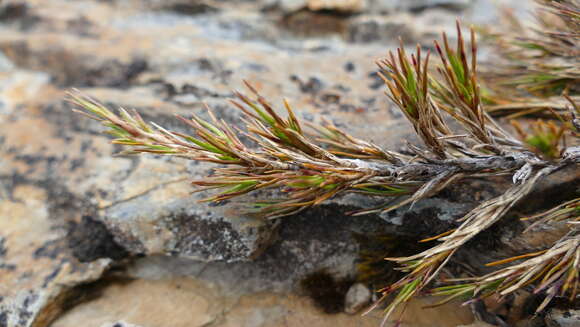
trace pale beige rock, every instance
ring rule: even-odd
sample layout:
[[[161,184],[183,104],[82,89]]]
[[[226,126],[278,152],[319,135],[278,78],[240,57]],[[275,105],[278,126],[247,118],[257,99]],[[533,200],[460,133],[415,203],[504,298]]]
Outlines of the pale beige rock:
[[[101,326],[102,327],[143,327],[132,324],[128,323],[124,321],[117,321],[119,322],[106,323]]]
[[[9,327],[23,326],[22,327],[47,325],[61,313],[63,302],[75,303],[78,293],[74,286],[98,279],[110,263],[110,259],[102,259],[86,264],[78,262],[67,247],[65,236],[64,221],[54,221],[50,219],[46,190],[36,186],[21,184],[5,193],[0,193],[0,316]],[[5,190],[0,183],[0,190]]]
[[[367,5],[367,0],[308,0],[307,3],[308,8],[315,11],[322,10],[334,10],[342,12],[351,13],[355,13],[360,12],[365,10]]]
[[[548,313],[545,317],[545,321],[548,327],[575,327],[580,325],[580,310],[556,308],[553,308],[548,311]]]
[[[471,324],[465,325],[460,325],[456,327],[492,327],[494,326],[485,322],[479,321],[478,321]]]
[[[77,327],[79,321],[83,321],[83,327],[98,327],[107,321],[121,320],[146,327],[194,327],[199,326],[232,327],[299,327],[308,326],[327,327],[346,326],[377,327],[382,318],[380,309],[364,317],[344,314],[325,315],[312,305],[309,299],[295,295],[265,292],[253,293],[240,296],[232,296],[227,289],[216,288],[213,284],[194,279],[176,278],[169,280],[147,280],[143,279],[122,284],[113,284],[106,287],[99,298],[77,306],[54,323],[51,327]],[[406,327],[454,327],[460,324],[468,323],[472,320],[469,308],[458,308],[455,304],[442,306],[436,310],[426,310],[421,308],[430,302],[420,299],[410,303],[403,319]]]
[[[52,327],[67,327],[78,326],[79,321],[83,321],[83,327],[98,327],[108,322],[122,320],[137,325],[148,327],[197,327],[206,326],[218,319],[222,313],[223,301],[215,289],[190,279],[182,278],[178,278],[171,280],[139,280],[123,283],[114,283],[105,288],[98,299],[79,305],[53,323]]]
[[[349,314],[353,314],[359,311],[364,307],[370,303],[371,297],[371,292],[366,285],[360,283],[356,283],[351,286],[346,294],[345,299],[345,312]]]

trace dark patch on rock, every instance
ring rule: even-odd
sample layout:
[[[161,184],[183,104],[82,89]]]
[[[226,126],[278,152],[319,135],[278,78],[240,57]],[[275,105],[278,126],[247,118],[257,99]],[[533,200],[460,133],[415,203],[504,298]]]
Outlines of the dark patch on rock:
[[[371,72],[367,75],[371,80],[371,84],[369,84],[369,88],[376,90],[384,86],[385,85],[384,82],[378,74],[377,72]]]
[[[301,92],[305,93],[316,94],[321,91],[324,87],[324,86],[323,82],[319,79],[315,77],[310,77],[306,82],[302,81],[299,77],[295,75],[291,75],[290,80],[297,83],[299,87]]]
[[[0,5],[0,21],[16,25],[19,30],[23,31],[27,31],[31,29],[37,25],[42,19],[36,15],[32,14],[28,4],[24,3],[7,3]]]
[[[16,265],[12,264],[2,263],[0,265],[0,270],[15,271],[16,269]]]
[[[194,15],[207,14],[214,13],[218,11],[218,9],[209,5],[205,3],[197,2],[186,2],[182,3],[171,4],[163,8],[168,11],[174,12],[178,14],[185,15]]]
[[[340,98],[341,98],[340,94],[330,93],[325,93],[320,96],[320,100],[325,103],[330,104],[335,104],[340,102]]]
[[[314,302],[317,307],[327,314],[336,314],[344,311],[345,300],[345,296],[353,282],[351,279],[342,279],[334,277],[327,271],[322,270],[308,274],[300,283],[303,290]]]
[[[357,257],[358,247],[354,239],[353,232],[362,234],[392,231],[392,226],[386,224],[379,217],[372,215],[354,217],[346,215],[346,212],[356,209],[354,207],[330,203],[319,207],[311,208],[297,215],[285,218],[279,222],[275,241],[252,264],[264,270],[264,280],[283,281],[302,276],[319,269],[324,268],[325,260],[337,256],[343,255]]]
[[[128,256],[128,252],[116,242],[112,234],[107,229],[103,223],[94,219],[90,216],[83,216],[81,223],[72,223],[69,230],[68,241],[73,254],[80,262],[90,262],[102,258],[110,258],[114,260],[119,260]]]
[[[4,21],[7,20],[15,20],[20,18],[26,15],[29,9],[27,4],[23,3],[9,3],[0,6],[0,20]]]
[[[57,240],[50,240],[52,241],[48,241],[40,247],[36,249],[33,255],[35,259],[44,258],[56,259],[58,256],[62,251],[63,250],[59,241]]]
[[[344,66],[345,71],[348,72],[353,72],[355,70],[355,66],[354,63],[349,61],[350,62],[347,62]]]
[[[20,326],[25,326],[27,321],[31,321],[30,320],[33,315],[33,312],[29,310],[32,304],[36,302],[38,300],[38,296],[36,293],[30,292],[29,293],[25,298],[19,310],[18,314],[19,322],[18,322]]]
[[[4,257],[7,253],[7,249],[5,245],[5,238],[0,236],[0,258]]]
[[[247,63],[243,65],[243,68],[250,70],[254,72],[268,72],[269,70],[270,69],[266,66],[256,63]]]
[[[130,86],[138,75],[147,70],[148,64],[145,59],[137,57],[128,62],[122,62],[116,59],[105,59],[76,54],[65,49],[56,47],[35,49],[30,47],[24,40],[0,44],[0,50],[17,66],[26,69],[44,71],[51,75],[54,84],[63,87],[84,87],[93,86],[126,87]]]
[[[351,104],[340,104],[339,107],[339,111],[344,112],[353,112],[358,109],[357,108],[357,107]]]
[[[78,116],[71,114],[73,109],[78,108],[73,104],[65,100],[61,101],[56,101],[48,104],[42,108],[42,117],[54,126],[58,126],[60,127],[55,129],[55,136],[61,139],[66,140],[71,139],[75,134],[78,139],[78,135],[89,135],[95,137],[102,137],[102,128],[99,123],[90,119],[80,119]],[[82,142],[80,152],[84,153],[89,150],[93,142],[92,138]]]
[[[412,13],[418,14],[430,9],[439,8],[448,11],[452,11],[459,12],[464,9],[468,6],[468,2],[456,1],[423,1],[409,7],[409,11]]]
[[[336,12],[322,11],[313,12],[306,9],[303,9],[284,16],[281,21],[281,26],[293,34],[298,36],[305,37],[321,36],[331,34],[342,34],[346,29],[346,20],[344,19],[345,15],[336,14]]]
[[[428,207],[418,211],[407,211],[403,213],[402,224],[398,229],[401,234],[414,237],[419,240],[420,239],[426,238],[443,233],[454,227],[453,223],[454,219],[451,219],[447,221],[443,221],[437,218],[441,213],[441,209],[434,207]],[[457,218],[459,218],[465,213],[457,212]]]
[[[8,325],[7,318],[8,320],[7,312],[0,312],[0,327],[7,327]]]
[[[543,180],[535,188],[527,197],[523,199],[514,207],[513,211],[517,212],[524,216],[536,213],[540,211],[546,210],[564,202],[577,198],[580,191],[580,174],[577,166],[571,166],[566,169],[560,171]]]
[[[167,228],[173,232],[176,243],[174,247],[175,251],[183,255],[188,255],[188,254],[205,257],[218,257],[222,260],[230,261],[238,257],[243,253],[249,253],[250,249],[243,243],[242,236],[232,227],[230,222],[222,220],[205,219],[201,217],[193,217],[186,213],[178,213],[164,219],[166,222]],[[223,231],[229,231],[228,242],[224,242]]]
[[[519,202],[498,222],[489,228],[481,232],[466,244],[465,249],[481,251],[498,251],[506,246],[502,240],[514,238],[522,233],[527,225],[519,219],[534,214],[550,209],[557,205],[573,199],[577,197],[578,178],[570,178],[575,173],[569,169],[552,175],[553,176],[536,186],[535,190]],[[471,194],[476,194],[476,192],[486,192],[483,198],[487,199],[497,195],[503,190],[507,189],[510,185],[505,185],[509,180],[503,180],[504,187],[501,187],[502,181],[498,180],[493,184],[490,182],[480,182],[472,186]],[[465,192],[457,192],[462,186],[456,185],[454,194],[465,196]]]
[[[487,229],[481,232],[465,244],[465,249],[471,251],[475,250],[475,251],[483,253],[501,250],[506,244],[502,241],[506,238],[513,238],[525,230],[525,226],[519,218],[520,217],[508,214],[504,218]]]
[[[90,20],[85,17],[86,16],[82,16],[74,19],[72,19],[67,22],[68,30],[80,36],[91,37],[92,37],[96,36],[94,32],[93,31],[93,25]]]
[[[462,203],[479,203],[497,196],[503,193],[511,184],[510,178],[502,177],[491,177],[484,179],[465,179],[461,182],[450,185],[438,193],[439,197],[450,199],[455,202]]]
[[[49,283],[53,281],[58,275],[60,272],[62,268],[62,265],[60,265],[54,269],[50,274],[45,277],[42,287],[45,288],[49,285]]]
[[[38,186],[44,188],[47,192],[48,199],[47,200],[49,216],[53,221],[66,222],[71,222],[78,221],[82,215],[88,214],[93,215],[96,211],[96,207],[90,203],[90,198],[82,198],[70,192],[67,188],[55,181],[47,177],[47,179],[34,183]]]
[[[228,94],[220,94],[210,90],[193,85],[189,84],[186,84],[182,86],[181,91],[176,94],[192,94],[199,98],[212,97],[222,98],[230,95]]]
[[[383,287],[392,283],[400,279],[404,274],[399,270],[394,269],[398,267],[395,262],[383,259],[386,257],[405,257],[419,253],[429,248],[432,244],[420,243],[420,238],[402,236],[398,234],[366,233],[368,234],[354,233],[353,236],[359,247],[359,253],[357,261],[357,281],[362,282],[376,289]]]
[[[362,17],[352,20],[347,29],[346,34],[346,38],[348,42],[357,43],[369,43],[383,41],[385,42],[397,39],[399,36],[405,42],[410,43],[416,38],[414,38],[410,29],[406,24],[394,21],[391,19],[379,16],[373,17]]]
[[[79,168],[85,165],[85,159],[83,158],[77,158],[79,159],[74,159],[70,161],[70,168],[68,168],[72,171],[74,171]]]

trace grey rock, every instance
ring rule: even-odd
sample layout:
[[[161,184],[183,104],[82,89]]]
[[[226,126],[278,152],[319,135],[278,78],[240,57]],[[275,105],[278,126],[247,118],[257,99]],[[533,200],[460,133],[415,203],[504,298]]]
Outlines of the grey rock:
[[[371,292],[368,287],[361,283],[354,283],[349,289],[346,295],[345,300],[345,312],[349,314],[355,314],[367,305],[368,305],[371,299]]]
[[[545,317],[545,321],[548,327],[575,327],[580,326],[580,310],[569,309],[551,308]]]
[[[405,14],[393,16],[366,15],[358,17],[350,21],[347,31],[347,41],[355,43],[387,42],[395,40],[400,37],[406,42],[411,43],[416,42],[417,38],[415,31],[410,23],[412,17]]]
[[[9,60],[3,53],[4,52],[0,52],[0,72],[10,71],[10,70],[14,69],[15,66],[12,61]]]
[[[128,323],[124,321],[118,321],[116,322],[106,323],[100,326],[103,327],[140,327],[140,326]]]
[[[460,325],[456,327],[493,327],[494,325],[489,324],[485,322],[479,321],[477,321],[473,323],[468,325]]]

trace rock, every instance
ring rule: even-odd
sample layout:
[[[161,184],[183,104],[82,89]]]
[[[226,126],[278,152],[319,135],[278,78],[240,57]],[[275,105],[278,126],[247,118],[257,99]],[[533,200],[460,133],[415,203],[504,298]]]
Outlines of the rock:
[[[148,266],[149,276],[142,275],[138,280],[112,282],[100,288],[100,296],[79,305],[64,314],[50,326],[55,327],[74,327],[82,320],[84,327],[98,327],[110,321],[123,321],[142,326],[196,327],[200,326],[231,327],[247,326],[252,327],[268,327],[285,326],[289,327],[312,326],[330,327],[335,326],[350,326],[375,327],[380,324],[382,317],[382,310],[376,310],[365,316],[340,313],[331,315],[321,314],[308,298],[285,292],[276,292],[272,290],[254,292],[240,291],[239,284],[244,282],[244,277],[229,274],[223,269],[188,277],[182,277],[189,265],[185,261],[178,264],[165,260],[164,264],[172,267],[161,274],[152,271],[153,265]],[[411,327],[453,327],[471,322],[472,318],[468,308],[449,303],[427,314],[422,307],[431,303],[422,299],[417,299],[408,305],[405,323]],[[210,276],[220,280],[219,284],[213,283]],[[208,263],[208,267],[218,263]]]
[[[116,321],[118,322],[106,323],[101,326],[102,327],[140,327],[140,326],[132,324],[122,321]]]
[[[580,325],[580,310],[569,309],[551,308],[545,317],[545,321],[548,327],[574,327]]]
[[[307,6],[309,10],[317,11],[322,10],[331,10],[346,13],[356,13],[361,12],[365,10],[367,5],[366,0],[307,0]]]
[[[347,41],[355,43],[363,43],[382,42],[395,40],[400,36],[406,43],[412,43],[416,42],[417,38],[410,24],[411,16],[404,14],[400,14],[395,16],[389,16],[367,15],[361,16],[354,19],[350,22],[347,31]]]
[[[74,255],[68,245],[66,234],[67,224],[77,219],[79,202],[58,201],[53,198],[59,193],[55,190],[51,190],[22,181],[12,188],[9,184],[16,182],[3,176],[0,182],[0,245],[0,323],[12,327],[44,326],[49,324],[62,313],[67,305],[73,305],[83,298],[82,290],[78,286],[98,279],[110,264],[111,260],[103,258],[89,263],[82,263]]]
[[[485,322],[479,321],[478,321],[468,325],[459,325],[456,327],[493,327],[494,325],[489,324]]]
[[[355,314],[363,308],[368,305],[371,299],[371,291],[364,284],[360,283],[356,283],[351,286],[346,295],[345,302],[345,312],[349,314]]]
[[[224,305],[223,300],[212,287],[195,281],[183,278],[176,278],[172,280],[137,280],[132,282],[118,283],[113,283],[102,289],[101,295],[95,300],[78,305],[76,309],[64,315],[51,326],[58,327],[77,326],[79,321],[83,321],[83,326],[90,327],[98,327],[111,321],[126,321],[139,326],[202,327],[216,321],[221,315],[220,308]]]
[[[276,7],[285,14],[288,14],[296,12],[306,7],[307,5],[307,0],[271,0],[266,2],[266,6],[269,7]]]
[[[423,10],[428,8],[437,7],[442,7],[454,9],[465,9],[470,4],[471,0],[406,0],[402,1],[396,1],[395,5],[397,9],[402,10],[412,10],[414,11],[419,10]]]

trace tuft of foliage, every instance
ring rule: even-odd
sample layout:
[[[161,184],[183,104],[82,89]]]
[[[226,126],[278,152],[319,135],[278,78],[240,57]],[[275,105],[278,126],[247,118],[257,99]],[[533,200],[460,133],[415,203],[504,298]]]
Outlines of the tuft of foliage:
[[[72,95],[72,101],[82,108],[82,113],[101,122],[115,138],[112,143],[128,146],[127,154],[150,153],[221,164],[213,176],[192,182],[201,190],[219,190],[204,201],[221,201],[259,190],[274,189],[284,192],[285,198],[253,204],[254,213],[268,219],[294,214],[340,194],[351,192],[391,198],[382,206],[351,213],[356,215],[386,212],[431,196],[453,183],[465,178],[487,178],[499,175],[512,175],[513,185],[498,197],[485,201],[462,217],[458,228],[425,240],[436,244],[415,255],[386,259],[398,264],[403,275],[399,280],[380,290],[382,297],[371,309],[386,301],[385,323],[398,306],[405,305],[415,296],[426,293],[447,296],[446,300],[462,297],[477,299],[497,294],[502,297],[534,283],[536,292],[544,292],[548,296],[538,309],[542,309],[555,297],[577,298],[579,287],[578,272],[580,268],[579,199],[565,203],[530,219],[535,220],[535,225],[565,222],[570,232],[547,249],[502,260],[491,265],[509,265],[492,273],[428,290],[442,269],[463,245],[504,217],[509,210],[532,191],[541,180],[566,167],[577,166],[580,161],[579,134],[580,130],[579,111],[574,98],[577,86],[578,61],[569,57],[580,31],[578,2],[574,0],[541,2],[549,14],[558,16],[563,22],[525,39],[527,43],[511,41],[512,46],[540,52],[540,56],[519,52],[518,57],[507,57],[520,65],[500,68],[523,93],[515,101],[535,101],[534,92],[541,90],[542,95],[554,96],[566,88],[562,98],[568,105],[556,115],[559,120],[533,122],[529,124],[513,123],[519,138],[506,130],[491,116],[490,109],[497,109],[483,93],[478,75],[476,35],[472,29],[467,43],[457,23],[457,43],[452,47],[446,34],[442,34],[442,43],[434,42],[439,62],[433,66],[430,53],[424,54],[419,46],[411,56],[402,47],[377,62],[380,75],[385,81],[388,96],[407,118],[422,141],[423,146],[410,145],[407,153],[383,149],[374,144],[354,137],[327,122],[320,125],[304,124],[297,119],[289,103],[284,101],[285,118],[247,82],[250,96],[237,92],[232,104],[242,112],[246,128],[232,127],[214,116],[208,107],[210,120],[206,121],[193,114],[191,118],[177,117],[192,128],[191,135],[168,130],[154,123],[146,123],[137,112],[120,109],[118,115],[92,99],[77,94]],[[541,74],[548,70],[559,79],[530,80],[530,74]],[[254,147],[243,142],[244,137],[254,142]],[[498,85],[504,85],[505,80],[497,80]]]
[[[565,91],[573,95],[574,101],[578,103],[580,88],[580,68],[578,64],[580,35],[580,1],[576,0],[557,1],[553,0],[536,0],[539,7],[535,16],[535,26],[530,27],[520,21],[508,11],[505,16],[509,26],[500,32],[487,31],[483,33],[494,41],[497,52],[501,54],[499,68],[487,72],[484,82],[488,92],[486,99],[492,104],[487,109],[494,114],[509,113],[514,117],[525,114],[541,114],[550,109],[561,112],[566,110],[568,103],[560,94]]]

